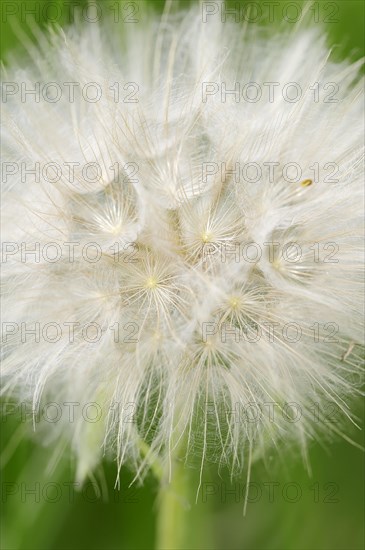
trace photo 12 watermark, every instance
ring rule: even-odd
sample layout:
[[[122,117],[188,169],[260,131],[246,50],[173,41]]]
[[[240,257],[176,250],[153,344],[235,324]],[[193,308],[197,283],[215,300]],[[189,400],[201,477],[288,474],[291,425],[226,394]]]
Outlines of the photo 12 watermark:
[[[338,23],[340,20],[340,3],[336,2],[317,2],[319,1],[310,2],[306,8],[305,3],[292,1],[284,2],[280,2],[273,0],[253,1],[243,2],[237,1],[233,3],[218,0],[214,1],[203,1],[201,4],[201,19],[203,23],[208,23],[218,18],[222,23],[233,22],[238,24],[247,23],[253,23],[257,24],[283,22],[290,24],[298,23],[304,16],[308,22],[315,23]]]
[[[250,82],[242,83],[237,81],[228,83],[224,81],[218,82],[211,81],[202,83],[201,93],[202,103],[207,103],[213,100],[218,101],[224,104],[229,102],[254,104],[261,103],[271,104],[284,102],[292,104],[295,104],[304,99],[317,103],[338,103],[340,100],[337,95],[340,89],[339,84],[335,82],[314,82],[308,85],[304,88],[300,83],[294,81],[281,83],[277,81],[266,81],[262,83],[254,82]]]
[[[107,19],[109,23],[126,24],[135,24],[140,22],[141,18],[141,11],[145,2],[135,1],[107,0],[100,1],[90,0],[86,2],[65,0],[59,1],[50,0],[46,2],[34,0],[15,1],[11,0],[2,0],[1,5],[1,22],[10,24],[15,18],[24,24],[28,24],[32,22],[41,23],[45,21],[52,24],[69,24],[73,22],[77,19],[87,24],[95,24],[100,23],[103,19]]]
[[[10,101],[16,101],[20,103],[33,103],[38,104],[43,103],[52,104],[56,104],[60,102],[72,104],[84,102],[88,104],[95,104],[104,100],[111,103],[135,104],[139,103],[139,96],[140,86],[135,82],[106,82],[100,83],[95,81],[87,82],[79,82],[73,81],[60,83],[55,81],[45,82],[3,81],[1,84],[1,102],[6,103]]]

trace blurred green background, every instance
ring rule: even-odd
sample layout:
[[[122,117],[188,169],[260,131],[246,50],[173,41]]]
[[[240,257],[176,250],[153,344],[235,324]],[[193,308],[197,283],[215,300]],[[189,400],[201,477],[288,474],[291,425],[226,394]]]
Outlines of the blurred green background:
[[[250,495],[246,517],[242,515],[244,478],[231,483],[224,471],[220,478],[213,464],[207,468],[202,494],[188,514],[189,527],[187,548],[212,548],[232,550],[361,550],[364,546],[363,516],[364,512],[364,456],[362,451],[345,441],[338,441],[326,448],[314,443],[310,451],[311,477],[299,457],[286,450],[264,463],[254,464],[251,476],[253,491]],[[1,549],[43,550],[48,549],[153,549],[155,534],[155,480],[148,479],[143,487],[128,487],[133,475],[126,469],[121,470],[121,491],[114,490],[116,464],[104,463],[81,493],[72,486],[75,471],[72,459],[66,452],[59,462],[53,460],[54,449],[45,448],[25,437],[25,425],[20,423],[16,415],[4,416],[1,425]],[[364,1],[343,0],[334,2],[313,2],[320,20],[329,19],[323,26],[327,31],[336,57],[358,59],[364,55]],[[38,4],[37,20],[42,25],[47,25],[47,15],[62,25],[68,22],[71,4],[85,6],[87,0],[26,0],[3,0],[1,4],[1,57],[6,65],[8,53],[20,48],[19,29],[29,33],[33,16],[22,17],[25,4],[29,13]],[[361,447],[364,443],[362,432],[350,428],[348,433]],[[99,0],[102,11],[117,3],[110,0]],[[147,1],[158,10],[162,9],[163,1]],[[197,522],[202,522],[205,532],[197,529]],[[281,1],[278,12],[290,3]],[[262,1],[263,13],[268,2]],[[143,13],[143,1],[139,7]]]

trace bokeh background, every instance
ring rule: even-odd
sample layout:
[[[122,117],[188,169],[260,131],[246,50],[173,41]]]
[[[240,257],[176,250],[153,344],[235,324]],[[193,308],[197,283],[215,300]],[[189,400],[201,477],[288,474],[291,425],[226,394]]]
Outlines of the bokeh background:
[[[254,465],[251,474],[251,490],[246,516],[242,515],[245,479],[230,480],[226,471],[218,473],[214,465],[208,465],[204,477],[203,491],[187,513],[188,528],[186,548],[240,550],[361,550],[364,546],[364,455],[360,448],[364,443],[362,431],[346,425],[345,432],[358,446],[341,439],[324,448],[316,441],[310,449],[311,474],[300,457],[290,450],[283,450]],[[21,423],[19,413],[1,415],[1,550],[7,550],[146,549],[153,548],[155,536],[156,496],[156,482],[149,477],[143,487],[129,486],[133,476],[126,468],[121,471],[121,489],[115,491],[116,465],[105,461],[81,492],[73,486],[75,470],[72,457],[61,448],[45,447],[37,438],[29,438],[30,425]],[[57,13],[57,24],[68,24],[69,5],[85,6],[87,0],[1,0],[1,58],[6,67],[10,60],[9,53],[23,48],[20,37],[25,32],[30,36],[34,18],[29,12],[36,8],[36,23],[46,27]],[[320,1],[313,3],[329,42],[334,47],[333,55],[339,59],[347,57],[356,60],[364,56],[364,2],[360,0],[343,0],[334,2]],[[157,10],[162,11],[163,0],[145,0]],[[98,0],[104,11],[117,2],[109,0]],[[291,2],[276,1],[278,13]],[[256,0],[255,4],[263,4],[263,13],[267,13],[267,2]],[[363,418],[362,403],[357,404],[359,418]],[[24,18],[24,4],[29,14]],[[278,16],[272,26],[280,22]],[[236,2],[226,2],[229,7]],[[300,0],[295,5],[304,5]],[[187,1],[178,4],[188,5]]]

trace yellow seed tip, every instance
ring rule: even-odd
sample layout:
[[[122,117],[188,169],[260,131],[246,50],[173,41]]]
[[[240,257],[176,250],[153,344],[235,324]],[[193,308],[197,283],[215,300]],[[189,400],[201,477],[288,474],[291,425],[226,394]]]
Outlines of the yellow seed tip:
[[[301,182],[301,186],[306,187],[310,186],[311,184],[312,186],[313,180],[309,179],[306,179]]]

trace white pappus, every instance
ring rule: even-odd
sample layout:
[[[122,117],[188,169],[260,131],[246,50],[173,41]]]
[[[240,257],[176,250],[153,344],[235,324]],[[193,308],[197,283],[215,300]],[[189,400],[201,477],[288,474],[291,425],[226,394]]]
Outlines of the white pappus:
[[[363,106],[358,63],[332,63],[322,28],[299,25],[277,30],[250,25],[244,26],[214,18],[204,24],[198,5],[185,13],[152,15],[135,25],[119,26],[105,20],[98,24],[76,23],[66,30],[43,32],[35,30],[38,45],[28,43],[28,64],[13,62],[5,71],[3,80],[32,88],[39,82],[39,102],[30,94],[21,102],[21,93],[9,87],[3,107],[3,160],[7,167],[3,185],[2,235],[3,239],[3,395],[28,402],[36,415],[45,403],[57,403],[62,413],[58,422],[44,422],[50,434],[69,440],[78,461],[77,479],[84,480],[106,453],[120,465],[127,462],[141,476],[155,456],[167,473],[172,450],[183,444],[186,456],[226,464],[235,471],[270,448],[297,445],[306,458],[308,441],[343,433],[339,424],[320,421],[328,404],[335,404],[339,416],[357,423],[349,404],[359,390],[362,333],[363,183]]]

